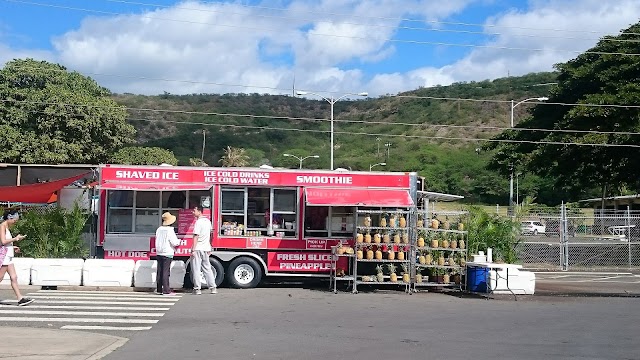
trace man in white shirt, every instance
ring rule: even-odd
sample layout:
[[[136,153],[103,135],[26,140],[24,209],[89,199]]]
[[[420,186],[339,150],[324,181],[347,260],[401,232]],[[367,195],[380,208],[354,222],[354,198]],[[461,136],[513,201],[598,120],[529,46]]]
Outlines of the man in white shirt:
[[[197,295],[201,295],[201,280],[203,271],[208,286],[212,294],[217,293],[215,279],[209,259],[210,254],[212,250],[211,243],[211,236],[212,226],[211,221],[202,214],[201,208],[195,206],[192,211],[197,220],[195,224],[194,231],[193,243],[191,251],[191,271],[194,288],[193,293]]]

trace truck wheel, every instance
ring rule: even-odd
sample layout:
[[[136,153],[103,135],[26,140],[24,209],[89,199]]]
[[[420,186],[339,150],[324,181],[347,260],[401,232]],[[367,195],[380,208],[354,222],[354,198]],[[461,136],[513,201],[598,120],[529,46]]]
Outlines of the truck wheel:
[[[240,257],[233,260],[229,265],[227,274],[226,274],[229,285],[236,288],[255,288],[260,283],[262,276],[262,268],[256,260],[248,257]]]
[[[220,287],[224,280],[224,268],[218,259],[213,257],[209,257],[210,264],[214,275],[216,287]],[[192,289],[193,287],[191,264],[189,260],[188,272],[185,275],[184,284],[184,288],[188,288]],[[203,274],[201,281],[201,287],[207,287],[206,280]]]

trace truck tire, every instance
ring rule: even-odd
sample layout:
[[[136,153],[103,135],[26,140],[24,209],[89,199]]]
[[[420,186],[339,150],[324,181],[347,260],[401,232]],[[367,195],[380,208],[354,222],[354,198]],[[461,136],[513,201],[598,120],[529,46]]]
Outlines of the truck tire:
[[[255,260],[249,257],[240,257],[233,260],[230,264],[226,275],[228,283],[231,287],[238,288],[256,288],[262,279],[263,272],[259,263]]]
[[[220,287],[223,282],[225,277],[224,268],[220,261],[214,257],[209,257],[209,259],[214,275],[216,287]],[[191,264],[189,260],[189,262],[185,276],[184,283],[184,288],[191,289],[193,288],[193,285],[191,271]],[[203,276],[201,287],[206,287],[206,281]]]

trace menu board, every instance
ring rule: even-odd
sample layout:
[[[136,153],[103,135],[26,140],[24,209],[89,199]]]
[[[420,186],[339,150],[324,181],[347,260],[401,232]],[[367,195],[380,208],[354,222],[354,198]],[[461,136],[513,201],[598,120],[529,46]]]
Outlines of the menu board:
[[[193,234],[196,219],[193,214],[191,209],[180,209],[178,215],[178,221],[177,219],[178,226],[177,230],[178,234]],[[211,209],[203,209],[203,215],[206,217],[211,218]]]

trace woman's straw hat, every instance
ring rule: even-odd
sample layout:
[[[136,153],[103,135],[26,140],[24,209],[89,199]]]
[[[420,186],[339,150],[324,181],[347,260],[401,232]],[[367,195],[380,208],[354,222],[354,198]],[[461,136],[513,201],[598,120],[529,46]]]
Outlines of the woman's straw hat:
[[[170,213],[168,212],[166,212],[162,214],[162,225],[165,226],[169,226],[173,224],[176,220],[176,217]]]

